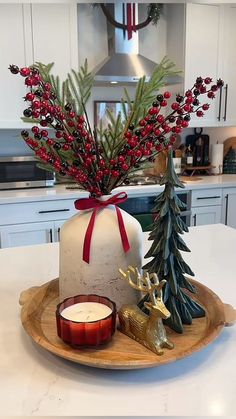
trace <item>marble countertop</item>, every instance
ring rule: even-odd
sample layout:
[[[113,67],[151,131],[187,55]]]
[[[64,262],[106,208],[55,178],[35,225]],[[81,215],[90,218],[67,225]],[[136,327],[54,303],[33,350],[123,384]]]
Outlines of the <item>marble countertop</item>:
[[[82,190],[76,189],[71,190],[66,188],[66,185],[55,185],[54,187],[44,188],[26,189],[20,190],[0,191],[0,204],[4,204],[24,202],[55,200],[74,199],[82,198],[88,196],[88,193]],[[236,187],[236,175],[220,175],[216,176],[204,176],[197,180],[191,180],[191,177],[186,182],[186,176],[184,182],[186,190],[214,188],[231,187]],[[135,197],[151,195],[155,195],[163,190],[163,187],[159,185],[139,185],[135,186],[128,186],[116,188],[113,193],[126,190],[129,197]]]
[[[217,340],[198,353],[174,363],[155,368],[129,371],[101,370],[78,365],[55,356],[33,343],[21,326],[20,309],[18,302],[20,292],[34,285],[39,285],[58,276],[58,266],[59,260],[58,243],[16,248],[0,249],[0,269],[1,277],[0,284],[1,306],[0,329],[0,408],[2,416],[121,416],[230,416],[236,415],[235,393],[236,373],[236,327],[225,328]],[[235,281],[235,265],[236,231],[222,224],[190,228],[190,232],[183,237],[192,252],[184,254],[184,258],[194,271],[196,279],[202,282],[215,291],[223,301],[236,306]],[[150,245],[144,232],[145,252]]]

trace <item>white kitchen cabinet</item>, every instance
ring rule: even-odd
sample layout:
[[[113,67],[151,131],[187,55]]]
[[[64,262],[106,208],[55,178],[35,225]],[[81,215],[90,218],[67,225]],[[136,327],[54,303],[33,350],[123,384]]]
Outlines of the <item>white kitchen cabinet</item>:
[[[170,5],[168,10],[167,37],[167,54],[183,71],[183,84],[179,87],[182,93],[193,86],[195,81],[198,76],[207,77],[211,77],[215,80],[222,77],[226,85],[217,94],[217,98],[213,100],[206,98],[205,102],[210,104],[210,108],[205,114],[204,118],[199,118],[193,115],[189,126],[195,127],[214,126],[232,126],[236,125],[236,115],[234,103],[234,99],[236,91],[235,67],[236,63],[236,51],[231,40],[234,40],[236,35],[236,27],[235,23],[236,15],[236,5],[186,3],[188,4],[180,4]],[[179,27],[185,27],[181,36],[179,36]]]
[[[70,68],[78,69],[78,45],[77,40],[78,36],[77,31],[77,8],[76,3],[65,4],[67,2],[59,4],[31,4],[32,33],[33,49],[33,62],[39,61],[46,64],[54,61],[54,66],[52,70],[53,74],[59,75],[61,79],[65,79]]]
[[[56,242],[60,240],[60,231],[61,227],[66,220],[78,212],[77,211],[74,206],[74,199],[60,199],[56,200],[51,200],[35,202],[22,202],[11,204],[0,204],[0,247],[2,248],[6,247],[23,246],[35,244],[41,244],[45,243]]]
[[[18,64],[22,67],[33,62],[27,57],[26,44],[26,40],[24,26],[24,17],[29,9],[29,5],[17,4],[0,4],[0,90],[1,94],[0,99],[0,128],[15,128],[22,125],[20,118],[25,107],[22,98],[25,93],[25,87],[22,80],[18,77],[11,74],[8,68],[10,64]]]
[[[206,189],[192,190],[191,199],[191,205],[192,207],[211,206],[221,206],[222,202],[222,189],[220,188],[212,188],[210,189]]]
[[[58,75],[61,79],[65,78],[68,71],[72,68],[77,69],[78,65],[77,10],[76,2],[58,3],[49,4],[0,4],[0,49],[1,53],[0,80],[0,89],[1,93],[0,106],[0,128],[22,128],[30,125],[22,122],[20,118],[25,107],[22,97],[25,95],[26,91],[23,81],[19,76],[12,75],[8,69],[9,64],[14,64],[20,67],[31,65],[36,61],[40,61],[46,64],[50,62],[54,62],[53,74]]]
[[[191,195],[191,226],[203,225],[221,223],[222,199],[222,188],[213,188],[211,189],[206,189],[192,190]]]
[[[22,202],[11,204],[4,204],[0,205],[0,225],[19,224],[27,223],[32,222],[36,222],[55,221],[69,218],[77,212],[75,208],[73,199],[64,199],[52,200],[54,199],[45,201]]]
[[[0,226],[0,248],[12,247],[25,246],[37,244],[42,244],[56,242],[60,241],[60,230],[66,219],[62,219],[64,220],[54,221],[29,223],[8,225],[4,226]]]
[[[221,119],[221,121],[223,117],[224,125],[236,126],[236,111],[235,107],[236,87],[235,69],[236,67],[236,51],[234,47],[234,43],[236,39],[236,4],[230,4],[224,8],[224,19],[225,23],[224,30],[224,34],[225,34],[222,47],[223,53],[223,66],[222,77],[225,81],[225,84],[223,97]]]
[[[31,245],[48,243],[53,242],[54,236],[54,232],[53,223],[49,222],[43,222],[41,223],[33,223],[9,225],[0,227],[0,238],[1,248],[22,246],[26,246]]]
[[[236,188],[225,188],[223,194],[222,218],[222,223],[223,223],[231,227],[236,228]]]
[[[197,226],[204,225],[221,223],[221,206],[204,206],[202,207],[197,207],[192,209],[191,218],[191,226]]]
[[[219,65],[219,55],[220,35],[221,13],[222,7],[218,4],[205,5],[203,4],[186,4],[186,22],[185,45],[184,86],[184,91],[185,91],[193,86],[198,76],[207,77],[212,77],[215,81],[218,77]],[[210,103],[210,107],[203,118],[199,118],[195,115],[191,116],[191,126],[211,126],[218,123],[217,117],[219,112],[219,94],[215,100],[207,99],[206,97],[206,103]]]

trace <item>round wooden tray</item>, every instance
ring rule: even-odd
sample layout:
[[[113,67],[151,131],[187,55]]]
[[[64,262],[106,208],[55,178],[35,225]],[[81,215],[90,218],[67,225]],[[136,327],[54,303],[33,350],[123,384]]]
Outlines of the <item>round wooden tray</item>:
[[[134,369],[154,367],[175,361],[190,355],[204,347],[215,339],[220,333],[223,327],[228,325],[232,325],[236,319],[236,310],[231,306],[222,303],[218,296],[205,286],[196,281],[192,281],[197,289],[196,301],[200,302],[206,309],[206,318],[194,319],[193,324],[185,327],[185,334],[178,334],[167,328],[167,333],[170,338],[175,344],[175,348],[171,350],[166,349],[162,356],[156,355],[152,352],[120,332],[116,331],[112,341],[107,345],[99,349],[74,349],[65,343],[57,336],[55,314],[56,306],[59,301],[59,287],[58,278],[39,287],[33,287],[21,293],[20,300],[22,307],[21,316],[22,324],[26,331],[38,345],[59,356],[68,360],[78,363],[99,368],[114,369]]]

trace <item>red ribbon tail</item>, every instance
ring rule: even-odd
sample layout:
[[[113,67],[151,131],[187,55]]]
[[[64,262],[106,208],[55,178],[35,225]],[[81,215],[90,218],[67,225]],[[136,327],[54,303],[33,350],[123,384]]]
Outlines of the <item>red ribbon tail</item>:
[[[126,231],[122,215],[121,211],[119,207],[116,207],[116,210],[119,227],[120,233],[121,238],[123,247],[125,253],[129,251],[130,250],[130,246]]]
[[[136,5],[137,4],[133,3],[133,23],[132,27],[134,32],[136,32]]]
[[[128,39],[129,41],[132,37],[132,21],[131,4],[129,3],[127,3],[127,31]]]
[[[95,222],[96,215],[98,210],[98,206],[97,208],[94,208],[94,209],[89,222],[85,235],[83,249],[83,260],[87,263],[89,264],[90,260],[90,254],[91,240]]]

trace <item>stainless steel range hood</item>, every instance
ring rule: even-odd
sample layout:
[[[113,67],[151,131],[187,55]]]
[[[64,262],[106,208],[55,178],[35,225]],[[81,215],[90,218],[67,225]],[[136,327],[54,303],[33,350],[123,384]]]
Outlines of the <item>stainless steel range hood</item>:
[[[139,35],[138,31],[133,33],[131,40],[127,40],[127,34],[125,34],[125,38],[122,30],[114,27],[108,23],[108,48],[109,56],[94,69],[95,77],[95,83],[98,84],[114,83],[127,84],[133,83],[138,81],[138,79],[144,75],[149,78],[157,64],[140,54],[139,53]],[[114,7],[114,16],[117,21],[122,22],[122,3],[116,3],[110,7]],[[136,15],[138,19],[138,4],[136,4]]]

